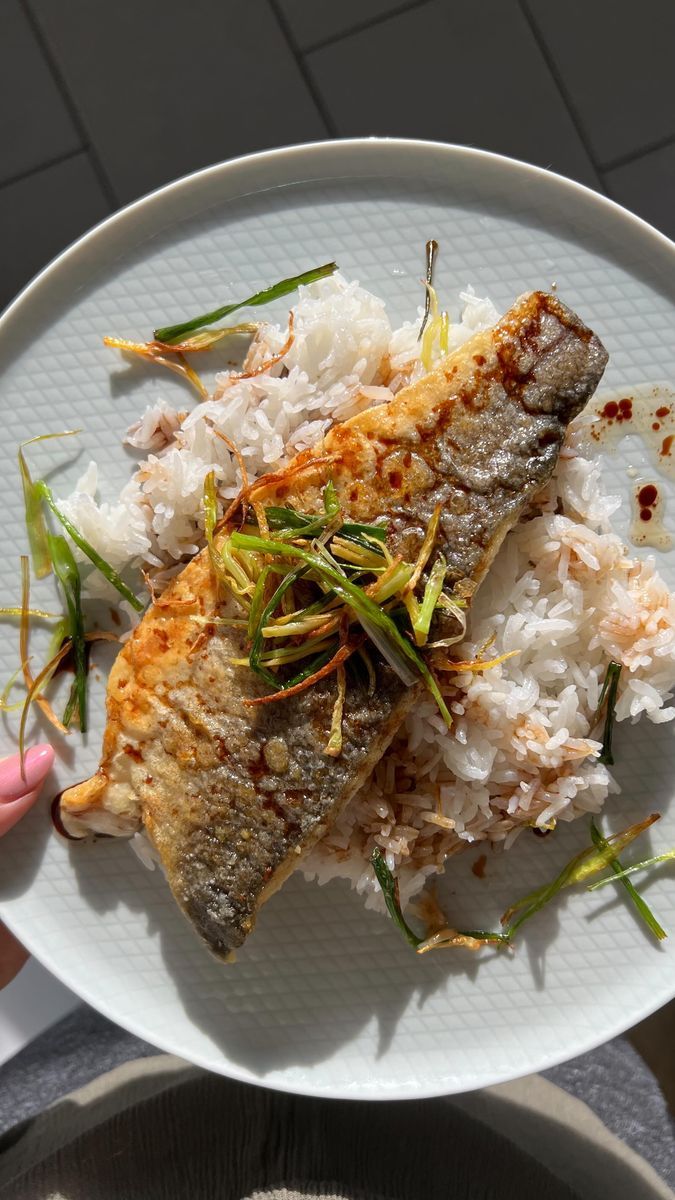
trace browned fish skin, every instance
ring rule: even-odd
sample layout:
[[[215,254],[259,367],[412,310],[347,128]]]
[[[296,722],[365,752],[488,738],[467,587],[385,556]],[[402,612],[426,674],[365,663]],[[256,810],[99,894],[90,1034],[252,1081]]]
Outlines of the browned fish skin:
[[[334,760],[323,753],[336,689],[333,678],[280,703],[247,710],[240,701],[269,690],[248,668],[234,666],[232,659],[247,654],[242,634],[220,626],[196,626],[184,608],[154,605],[122,651],[111,673],[103,761],[96,777],[63,794],[62,820],[74,832],[93,827],[127,832],[144,824],[160,852],[174,896],[212,951],[222,956],[241,944],[253,926],[258,909],[326,831],[381,756],[420,689],[406,688],[386,664],[376,661],[377,685],[371,697],[359,684],[349,687],[344,711],[342,756]],[[422,380],[399,394],[389,405],[371,409],[329,431],[321,445],[296,459],[308,469],[286,482],[271,483],[256,495],[263,503],[291,503],[306,511],[319,511],[324,483],[331,473],[345,514],[360,522],[388,516],[394,547],[412,558],[437,503],[444,505],[438,542],[450,565],[451,579],[470,578],[480,583],[506,533],[552,473],[567,425],[596,389],[608,356],[598,339],[556,298],[536,292],[519,300],[494,329],[478,335]],[[185,569],[162,599],[164,605],[193,597],[200,613],[213,616],[219,605],[208,560],[203,552]],[[333,466],[312,459],[334,455]]]

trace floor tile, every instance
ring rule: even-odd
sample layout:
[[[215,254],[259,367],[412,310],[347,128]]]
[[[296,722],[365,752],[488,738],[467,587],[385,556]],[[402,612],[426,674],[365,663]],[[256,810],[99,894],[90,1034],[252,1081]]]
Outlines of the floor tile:
[[[675,142],[666,147],[648,154],[605,174],[608,189],[612,197],[654,225],[675,240]]]
[[[452,5],[436,0],[308,55],[306,60],[340,135],[402,135],[466,143],[518,157],[599,186],[595,172],[516,0],[482,0],[481,5]]]
[[[51,0],[30,0],[111,185],[121,202],[129,200],[177,176],[219,160],[269,146],[321,138],[326,131],[300,71],[266,0],[230,0],[229,4],[212,0],[192,0],[185,12],[168,7],[163,0],[139,0],[110,7],[108,0],[72,0],[57,5]]]
[[[406,0],[341,0],[340,4],[317,0],[278,0],[279,6],[287,21],[296,44],[303,50],[326,40],[339,37],[358,27],[403,7]]]
[[[20,175],[47,161],[75,151],[80,147],[80,139],[57,88],[53,76],[18,0],[3,0],[1,35],[2,43],[2,69],[0,73],[0,183]]]
[[[675,133],[675,85],[673,71],[673,49],[675,45],[675,4],[670,0],[642,0],[637,8],[632,0],[613,0],[612,4],[582,0],[568,0],[563,4],[545,0],[524,0],[542,35],[560,74],[561,79],[589,138],[598,162],[606,164]]]
[[[109,207],[86,155],[82,152],[64,162],[38,171],[23,179],[0,188],[0,226],[3,238],[3,268],[0,274],[0,310],[4,307],[27,281],[57,253],[90,227],[108,214]]]

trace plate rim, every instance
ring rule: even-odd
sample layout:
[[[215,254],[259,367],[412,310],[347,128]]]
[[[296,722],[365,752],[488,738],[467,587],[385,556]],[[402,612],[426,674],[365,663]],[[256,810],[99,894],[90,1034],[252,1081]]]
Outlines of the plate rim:
[[[374,136],[357,138],[327,139],[272,148],[220,161],[186,174],[147,193],[104,218],[54,256],[27,283],[0,315],[0,368],[3,360],[8,327],[38,296],[42,288],[56,278],[61,270],[70,268],[89,247],[132,224],[139,214],[208,182],[242,173],[298,162],[300,170],[293,183],[331,181],[340,178],[381,178],[387,157],[398,158],[397,173],[401,171],[400,156],[403,152],[450,162],[460,159],[484,162],[498,172],[536,179],[539,183],[580,196],[599,212],[610,212],[675,260],[675,243],[648,222],[620,204],[588,186],[553,171],[507,156],[469,146],[422,139]],[[573,1049],[555,1050],[532,1059],[521,1071],[496,1070],[487,1082],[434,1084],[427,1087],[403,1082],[394,1085],[360,1086],[356,1094],[346,1088],[307,1081],[265,1078],[227,1058],[214,1064],[207,1054],[191,1053],[189,1061],[202,1068],[239,1081],[285,1093],[336,1099],[382,1100],[421,1099],[457,1094],[535,1074],[597,1048],[641,1021],[675,997],[675,978],[668,993],[641,1007],[639,1014],[618,1019],[602,1030],[576,1042]],[[0,917],[38,961],[78,997],[114,1023],[146,1042],[148,1031],[130,1017],[121,1021],[104,999],[92,996],[86,984],[74,987],[57,962],[51,962],[42,945],[36,951],[30,932],[26,933],[0,900]],[[349,169],[345,175],[308,174],[304,164],[325,157],[327,161],[344,158]],[[349,175],[351,156],[370,158],[372,169],[361,176]],[[159,1035],[150,1043],[167,1054],[176,1054],[175,1043]],[[255,186],[251,194],[259,194],[261,187]]]

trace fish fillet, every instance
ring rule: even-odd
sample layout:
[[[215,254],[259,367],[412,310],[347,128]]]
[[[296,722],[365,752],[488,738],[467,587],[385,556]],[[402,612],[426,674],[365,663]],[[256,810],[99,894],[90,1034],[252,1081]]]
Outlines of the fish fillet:
[[[76,836],[89,831],[128,834],[144,826],[158,851],[175,899],[211,950],[223,958],[244,942],[263,904],[327,830],[371,772],[421,691],[417,684],[407,688],[392,669],[375,653],[376,689],[371,696],[361,684],[349,685],[344,708],[342,754],[336,759],[324,753],[336,691],[334,675],[285,701],[248,709],[241,700],[265,694],[269,687],[247,668],[232,662],[249,652],[242,631],[194,621],[223,611],[206,551],[184,569],[158,603],[152,605],[114,663],[108,686],[106,727],[100,770],[89,780],[65,792],[60,805],[64,826]],[[554,296],[534,292],[520,299],[493,329],[479,333],[418,382],[402,390],[389,404],[374,407],[331,429],[317,447],[298,456],[286,476],[263,484],[255,499],[265,504],[291,504],[306,512],[321,512],[324,483],[332,476],[344,514],[359,523],[388,518],[391,549],[413,562],[436,505],[442,506],[437,545],[449,564],[449,583],[467,578],[479,585],[506,534],[552,474],[568,424],[595,391],[608,357],[598,338]]]

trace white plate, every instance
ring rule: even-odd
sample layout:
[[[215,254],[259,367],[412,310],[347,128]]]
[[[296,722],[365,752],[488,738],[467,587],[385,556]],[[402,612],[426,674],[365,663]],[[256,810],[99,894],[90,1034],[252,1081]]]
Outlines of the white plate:
[[[434,235],[442,244],[436,281],[445,298],[471,283],[505,309],[518,293],[557,283],[560,295],[594,326],[610,351],[607,388],[675,378],[675,248],[664,237],[602,197],[544,171],[477,151],[426,143],[363,140],[273,151],[217,166],[162,189],[105,222],[49,266],[9,309],[0,326],[3,433],[0,470],[2,595],[7,601],[18,596],[18,554],[26,548],[14,448],[21,439],[49,430],[83,426],[78,461],[72,444],[49,442],[32,451],[40,470],[60,463],[56,487],[66,489],[93,456],[102,466],[105,491],[111,498],[130,472],[120,435],[152,396],[188,401],[179,380],[123,364],[100,343],[105,332],[135,336],[165,319],[185,316],[335,256],[343,270],[385,298],[396,318],[410,317],[419,301],[424,241]],[[50,971],[101,1012],[156,1045],[218,1072],[285,1090],[341,1097],[401,1098],[472,1089],[549,1066],[609,1038],[668,1000],[675,991],[673,952],[653,945],[619,896],[568,894],[528,926],[515,955],[449,953],[417,958],[392,928],[340,884],[321,889],[294,877],[264,910],[255,934],[233,968],[213,963],[178,912],[159,874],[145,871],[121,842],[69,848],[52,836],[43,804],[0,845],[0,915]],[[544,841],[525,835],[508,855],[490,857],[484,882],[471,875],[468,861],[451,862],[442,891],[457,924],[492,926],[510,899],[549,877],[588,837],[584,821]],[[609,805],[615,827],[657,808],[665,813],[650,842],[657,848],[675,844],[675,811],[668,812],[672,769],[671,727],[643,723],[616,737],[623,794]],[[92,731],[84,748],[74,734],[58,771],[58,787],[86,776],[97,762],[102,724],[102,681],[91,700]],[[664,923],[675,930],[675,886],[665,870],[647,891]],[[3,635],[3,678],[17,666],[17,637]],[[610,485],[628,492],[624,458],[609,460]],[[672,557],[659,563],[675,585]],[[6,728],[3,751],[13,747]]]

